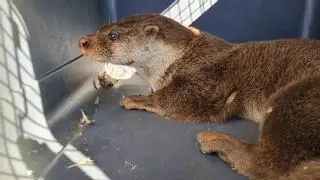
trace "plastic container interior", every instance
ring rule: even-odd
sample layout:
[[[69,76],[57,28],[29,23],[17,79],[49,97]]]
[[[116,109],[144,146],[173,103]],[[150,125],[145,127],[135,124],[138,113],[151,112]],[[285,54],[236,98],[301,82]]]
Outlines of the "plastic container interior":
[[[95,90],[91,84],[97,72],[103,72],[104,68],[103,64],[94,63],[83,57],[69,64],[46,79],[41,79],[42,75],[79,55],[77,43],[79,37],[94,31],[102,24],[115,21],[124,16],[139,13],[162,13],[186,24],[191,24],[198,28],[235,43],[259,40],[268,40],[282,38],[320,38],[320,2],[316,0],[217,0],[183,0],[179,1],[167,0],[98,0],[94,1],[82,0],[0,0],[0,135],[0,179],[8,180],[29,179],[122,179],[156,180],[183,179],[247,179],[236,173],[216,155],[202,155],[197,147],[195,137],[198,132],[210,130],[229,132],[252,142],[256,141],[258,133],[257,124],[237,118],[229,119],[223,124],[192,124],[169,120],[147,112],[123,110],[119,105],[119,100],[123,95],[148,93],[149,86],[138,76],[122,81],[115,88]],[[96,121],[93,126],[89,126],[81,136],[72,139],[81,116],[81,110]],[[67,167],[72,164],[82,162],[90,157],[94,164],[85,166]],[[66,144],[64,151],[59,153]]]

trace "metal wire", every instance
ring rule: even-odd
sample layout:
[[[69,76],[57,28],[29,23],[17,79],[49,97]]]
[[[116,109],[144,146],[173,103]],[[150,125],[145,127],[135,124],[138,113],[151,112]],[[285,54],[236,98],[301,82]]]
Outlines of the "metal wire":
[[[67,147],[79,137],[83,134],[86,129],[91,123],[87,123],[87,122],[80,121],[80,123],[78,125],[77,131],[73,134],[71,138],[56,155],[50,162],[43,170],[41,174],[37,177],[37,180],[40,180],[45,178],[47,174],[51,171],[54,166],[57,163],[61,156],[64,152],[66,148]],[[83,112],[82,110],[82,115],[85,116],[86,116]]]
[[[68,65],[73,62],[74,62],[84,56],[82,54],[70,60],[55,68],[45,73],[38,78],[37,81],[40,82],[46,79],[54,74],[59,71],[63,69]]]

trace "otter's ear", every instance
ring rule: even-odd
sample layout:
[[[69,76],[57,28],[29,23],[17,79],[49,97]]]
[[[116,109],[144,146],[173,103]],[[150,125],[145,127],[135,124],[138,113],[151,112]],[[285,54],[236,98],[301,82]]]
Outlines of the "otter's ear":
[[[156,35],[159,31],[159,27],[155,25],[146,25],[143,30],[145,31],[147,35]]]

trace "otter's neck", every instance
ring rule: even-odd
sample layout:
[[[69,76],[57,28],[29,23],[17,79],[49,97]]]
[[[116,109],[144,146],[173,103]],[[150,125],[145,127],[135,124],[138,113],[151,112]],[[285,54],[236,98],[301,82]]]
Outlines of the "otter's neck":
[[[133,64],[132,65],[137,71],[140,75],[144,77],[150,84],[154,92],[160,89],[166,85],[170,80],[171,79],[165,79],[163,78],[168,68],[176,61],[181,58],[184,54],[182,50],[178,50],[181,48],[175,48],[171,46],[164,43],[159,43],[155,44],[151,44],[146,48],[143,50],[145,51],[138,61],[137,61]]]
[[[189,42],[181,45],[177,44],[173,46],[167,44],[163,42],[159,42],[156,44],[149,44],[148,48],[144,48],[143,56],[140,56],[140,59],[132,65],[137,71],[141,75],[149,82],[152,87],[153,91],[156,91],[167,85],[171,80],[172,76],[177,69],[173,67],[177,64],[184,64],[182,61],[189,59],[188,57],[198,57],[192,55],[194,54],[205,55],[209,52],[211,55],[215,55],[219,54],[233,46],[230,43],[206,33],[202,33],[195,37]],[[177,68],[180,68],[180,65],[177,65]],[[169,67],[172,69],[168,72]]]
[[[200,53],[204,51],[204,52],[208,52],[208,49],[211,55],[215,55],[215,56],[224,54],[229,52],[228,51],[233,47],[233,44],[229,43],[229,42],[224,40],[220,38],[207,33],[203,33],[203,38],[201,39],[199,44],[194,47],[194,48],[195,51],[199,51]]]

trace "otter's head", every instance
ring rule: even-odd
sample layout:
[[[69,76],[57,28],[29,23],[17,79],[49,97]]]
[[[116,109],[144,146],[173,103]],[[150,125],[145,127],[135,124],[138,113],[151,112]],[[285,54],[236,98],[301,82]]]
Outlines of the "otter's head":
[[[101,62],[113,63],[114,64],[129,65],[137,63],[140,61],[145,61],[147,58],[152,59],[152,57],[168,55],[169,57],[171,52],[183,51],[185,48],[187,43],[195,36],[194,32],[175,21],[164,16],[152,14],[143,14],[141,15],[136,15],[127,17],[114,24],[108,24],[103,26],[94,33],[80,38],[79,43],[78,43],[82,53],[92,59]]]

